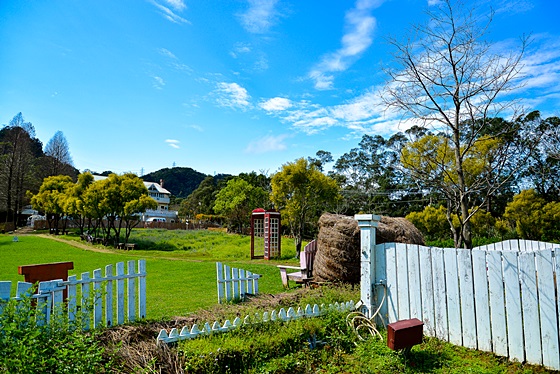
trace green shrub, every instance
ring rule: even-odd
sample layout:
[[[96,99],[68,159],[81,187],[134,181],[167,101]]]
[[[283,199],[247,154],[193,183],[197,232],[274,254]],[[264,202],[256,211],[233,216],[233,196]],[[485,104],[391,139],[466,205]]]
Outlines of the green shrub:
[[[81,328],[81,317],[74,322],[69,322],[63,313],[54,310],[51,323],[40,325],[35,322],[45,319],[40,310],[36,307],[29,297],[19,301],[12,300],[2,303],[2,311],[0,315],[0,350],[2,354],[0,358],[0,372],[5,373],[104,373],[111,366],[111,362],[96,338],[98,331],[83,332]]]

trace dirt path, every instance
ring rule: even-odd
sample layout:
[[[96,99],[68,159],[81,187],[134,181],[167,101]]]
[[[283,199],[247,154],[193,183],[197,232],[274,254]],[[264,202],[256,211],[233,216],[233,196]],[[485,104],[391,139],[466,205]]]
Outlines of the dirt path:
[[[116,252],[109,249],[97,247],[84,243],[78,242],[73,240],[69,240],[56,236],[44,234],[31,234],[38,237],[39,237],[56,241],[64,243],[74,247],[95,252],[104,253],[114,253]],[[29,234],[21,234],[24,235],[31,235]]]

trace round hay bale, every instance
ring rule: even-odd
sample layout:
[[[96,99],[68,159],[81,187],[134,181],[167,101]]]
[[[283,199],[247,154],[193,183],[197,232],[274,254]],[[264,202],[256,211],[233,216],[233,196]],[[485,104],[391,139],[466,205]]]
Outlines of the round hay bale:
[[[326,213],[319,218],[319,231],[317,241],[317,251],[315,258],[313,270],[314,278],[320,281],[338,281],[356,284],[360,282],[360,231],[356,220],[352,217]],[[376,231],[376,243],[395,242],[424,245],[424,240],[422,234],[414,225],[404,218],[382,216]]]

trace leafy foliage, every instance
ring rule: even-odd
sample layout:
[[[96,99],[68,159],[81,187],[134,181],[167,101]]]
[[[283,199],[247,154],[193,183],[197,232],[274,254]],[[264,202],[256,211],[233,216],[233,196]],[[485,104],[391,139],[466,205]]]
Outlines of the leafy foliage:
[[[64,315],[55,310],[53,314],[53,320],[50,324],[37,325],[36,320],[42,320],[40,308],[36,308],[28,297],[20,301],[11,300],[6,303],[2,302],[2,311],[0,315],[0,350],[2,354],[0,358],[0,372],[5,373],[100,373],[109,372],[112,365],[112,362],[97,339],[98,331],[82,332],[80,317],[74,322],[69,322]]]

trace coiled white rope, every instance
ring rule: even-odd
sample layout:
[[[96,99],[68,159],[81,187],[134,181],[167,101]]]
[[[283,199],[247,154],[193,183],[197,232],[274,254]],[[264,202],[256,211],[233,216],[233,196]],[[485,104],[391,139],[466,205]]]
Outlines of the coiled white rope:
[[[346,320],[349,327],[353,329],[357,336],[359,340],[366,340],[369,336],[367,335],[377,336],[381,339],[384,339],[378,330],[374,319],[378,316],[384,326],[385,326],[385,322],[382,315],[379,313],[385,301],[386,297],[386,284],[378,284],[383,286],[383,297],[381,301],[373,315],[369,318],[361,312],[355,311],[347,315]]]

